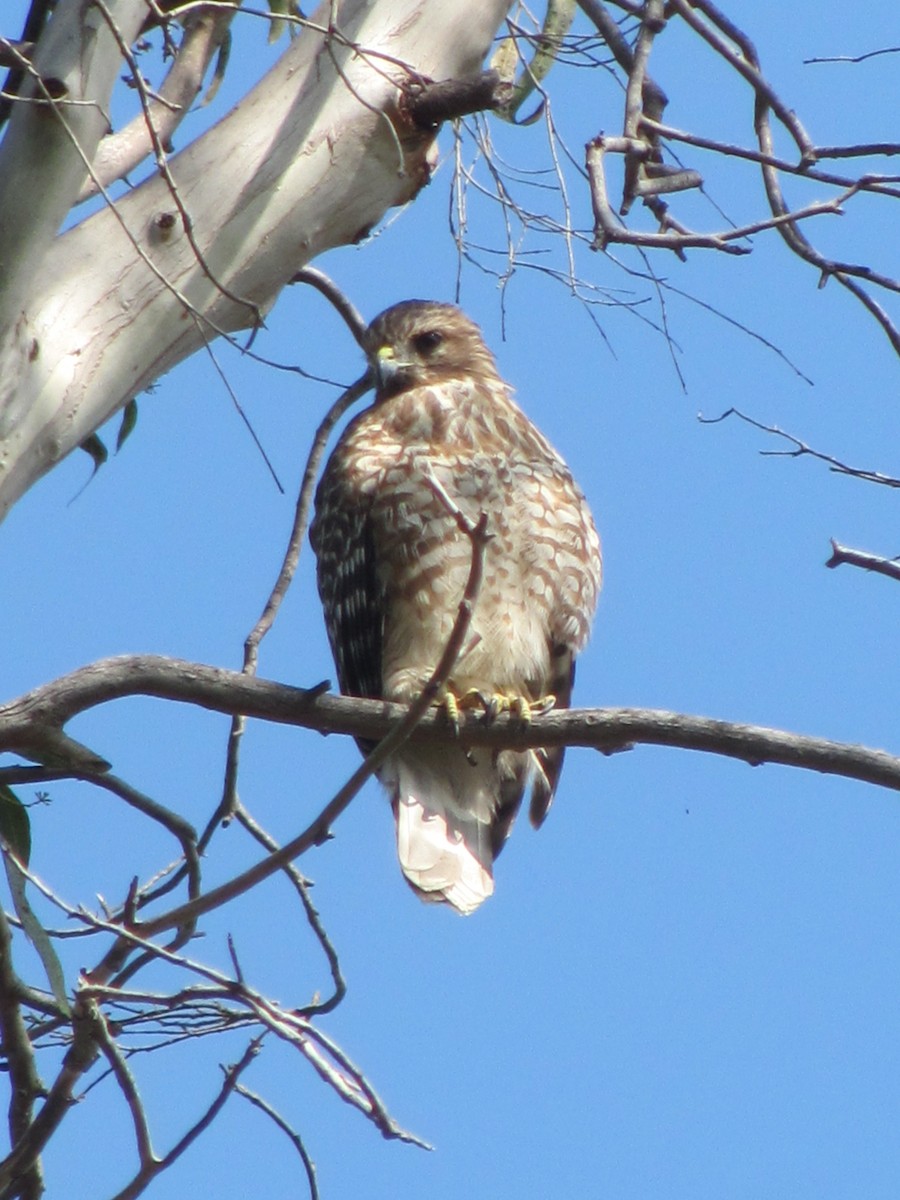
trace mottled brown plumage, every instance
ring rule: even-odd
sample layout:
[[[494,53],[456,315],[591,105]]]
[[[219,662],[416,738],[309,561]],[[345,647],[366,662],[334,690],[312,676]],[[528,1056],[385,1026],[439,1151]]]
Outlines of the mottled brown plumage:
[[[392,307],[371,322],[363,344],[380,380],[374,403],[349,424],[330,458],[318,490],[311,537],[317,557],[319,588],[343,692],[407,702],[420,692],[440,657],[455,620],[471,562],[472,547],[440,495],[441,488],[474,524],[484,511],[489,521],[483,581],[471,623],[472,642],[457,663],[449,687],[457,698],[475,691],[487,700],[497,696],[534,703],[552,693],[559,708],[569,705],[576,656],[587,640],[601,579],[599,542],[587,504],[565,464],[512,399],[476,326],[457,307],[411,300]],[[530,781],[532,823],[538,827],[549,809],[562,765],[562,749],[520,753],[408,745],[383,767],[379,776],[390,792],[397,823],[399,856],[405,875],[419,894],[469,913],[493,890],[492,864],[503,845]]]

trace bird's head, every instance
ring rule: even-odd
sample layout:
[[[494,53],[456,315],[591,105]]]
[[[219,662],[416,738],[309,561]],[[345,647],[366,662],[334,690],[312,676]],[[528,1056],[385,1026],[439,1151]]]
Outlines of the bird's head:
[[[453,305],[430,301],[412,300],[400,303],[384,311],[371,322],[364,337],[363,346],[376,377],[378,400],[386,399],[410,388],[474,374],[496,376],[496,366],[477,326]]]

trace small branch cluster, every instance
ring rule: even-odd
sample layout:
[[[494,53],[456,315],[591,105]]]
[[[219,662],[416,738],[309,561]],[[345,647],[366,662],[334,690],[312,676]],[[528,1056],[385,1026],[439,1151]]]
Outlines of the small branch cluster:
[[[707,248],[730,254],[748,253],[750,246],[734,244],[767,229],[776,229],[790,251],[819,271],[821,287],[832,277],[855,296],[880,323],[896,352],[900,354],[900,331],[871,289],[894,295],[900,293],[900,281],[860,264],[830,259],[818,251],[799,226],[816,216],[843,214],[846,202],[863,193],[900,199],[897,175],[870,173],[851,178],[820,169],[819,164],[829,158],[888,156],[900,153],[900,144],[816,147],[797,116],[764,76],[754,45],[744,32],[709,0],[646,0],[633,46],[624,37],[601,0],[580,0],[582,9],[595,24],[627,78],[623,134],[620,138],[600,135],[587,143],[586,164],[594,216],[593,248],[603,250],[613,244],[626,244],[648,249],[668,249],[683,259],[688,249]],[[756,149],[751,150],[684,132],[663,123],[666,97],[647,72],[653,42],[674,18],[683,22],[751,88]],[[676,220],[663,196],[704,185],[699,171],[664,162],[663,151],[670,141],[692,145],[725,157],[741,158],[758,164],[771,217],[720,232],[697,233]],[[841,188],[834,198],[791,210],[782,192],[781,175],[788,173]],[[609,152],[623,156],[624,188],[617,214],[610,200],[605,161]],[[658,221],[656,231],[633,230],[622,221],[639,198]],[[794,163],[775,156],[772,126],[773,117],[794,143],[799,157]]]
[[[547,170],[519,169],[494,144],[488,121],[477,119],[462,126],[475,145],[471,163],[466,162],[458,129],[451,228],[461,260],[497,277],[503,290],[516,272],[534,270],[561,283],[581,301],[597,324],[594,310],[601,305],[629,306],[641,320],[649,321],[642,304],[584,278],[576,266],[578,246],[605,252],[616,246],[630,246],[641,252],[666,250],[683,260],[691,250],[710,249],[733,257],[751,253],[753,236],[774,230],[791,252],[816,270],[820,287],[832,279],[854,296],[881,326],[895,351],[900,353],[900,335],[890,302],[900,291],[900,279],[863,263],[829,257],[816,248],[810,230],[815,219],[861,213],[866,202],[900,200],[900,178],[877,162],[900,154],[900,142],[862,142],[839,146],[816,145],[791,107],[766,78],[752,40],[710,0],[651,0],[639,5],[629,0],[576,0],[597,36],[569,31],[572,4],[549,5],[543,28],[508,19],[508,34],[492,60],[504,80],[516,75],[515,100],[508,105],[484,104],[515,124],[545,123],[549,153]],[[741,145],[666,123],[667,94],[649,72],[654,46],[674,21],[689,28],[701,53],[711,53],[726,64],[733,79],[747,92],[751,144]],[[615,74],[625,93],[620,133],[602,132],[588,139],[581,162],[562,138],[554,118],[548,70],[552,61],[558,71],[570,66]],[[758,170],[767,213],[747,222],[721,222],[719,229],[693,229],[675,210],[675,199],[689,191],[701,191],[715,208],[701,162],[682,162],[682,146],[701,152],[719,171],[725,163],[750,163]],[[500,205],[506,233],[506,249],[482,244],[470,236],[469,192]],[[637,270],[615,260],[629,276],[652,280],[659,304],[659,320],[650,322],[670,341],[663,293],[676,289],[643,258]],[[822,185],[826,197],[792,207],[783,194],[785,177]],[[584,228],[571,193],[571,167],[584,177],[594,217],[590,231]],[[830,160],[850,162],[864,158],[876,161],[871,169],[856,173],[832,169]],[[515,106],[532,91],[540,97],[536,110],[524,119],[515,118]],[[775,154],[774,128],[785,131],[797,154]],[[638,200],[655,222],[649,229],[630,219]],[[549,252],[562,244],[566,266],[554,268]],[[617,200],[610,164],[620,164],[621,187]],[[540,199],[533,205],[526,200],[530,191]]]

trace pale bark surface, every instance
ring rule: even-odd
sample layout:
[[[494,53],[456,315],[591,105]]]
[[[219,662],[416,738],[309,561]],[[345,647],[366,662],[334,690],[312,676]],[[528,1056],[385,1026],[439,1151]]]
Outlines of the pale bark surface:
[[[78,0],[63,0],[52,21],[61,32],[36,64],[41,77],[64,80],[68,99],[91,99],[92,105],[19,104],[0,156],[0,266],[0,518],[35,481],[141,390],[220,332],[252,328],[296,271],[325,249],[352,241],[376,223],[390,206],[406,202],[428,179],[431,138],[404,121],[395,111],[403,84],[418,74],[436,80],[477,73],[507,6],[501,1],[449,5],[433,0],[347,0],[337,6],[337,35],[326,34],[330,5],[323,5],[266,76],[225,119],[170,161],[170,171],[193,231],[189,238],[168,180],[155,171],[141,186],[60,236],[58,228],[85,185],[105,127],[101,114],[122,63],[117,42],[95,11],[93,25],[78,22]],[[112,0],[106,7],[126,43],[131,40],[146,11],[144,0]]]

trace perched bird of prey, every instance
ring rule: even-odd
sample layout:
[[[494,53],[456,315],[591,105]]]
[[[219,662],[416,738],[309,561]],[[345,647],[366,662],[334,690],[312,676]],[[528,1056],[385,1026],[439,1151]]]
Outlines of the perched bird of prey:
[[[586,643],[601,581],[600,544],[587,503],[564,462],[514,402],[477,327],[453,305],[415,300],[391,306],[369,325],[363,344],[378,381],[374,403],[347,426],[326,467],[318,490],[311,539],[317,557],[319,589],[342,692],[408,703],[420,693],[440,658],[455,621],[471,565],[473,541],[457,523],[453,505],[473,524],[486,512],[488,528],[483,577],[465,644],[442,700],[449,711],[478,699],[486,711],[510,710],[526,721],[533,707],[569,706],[576,656]],[[563,761],[562,748],[520,752],[408,743],[381,767],[379,777],[389,792],[396,821],[399,860],[407,880],[424,899],[447,902],[462,913],[471,913],[493,890],[492,864],[507,838],[527,786],[531,785],[531,822],[539,827],[549,810]]]

